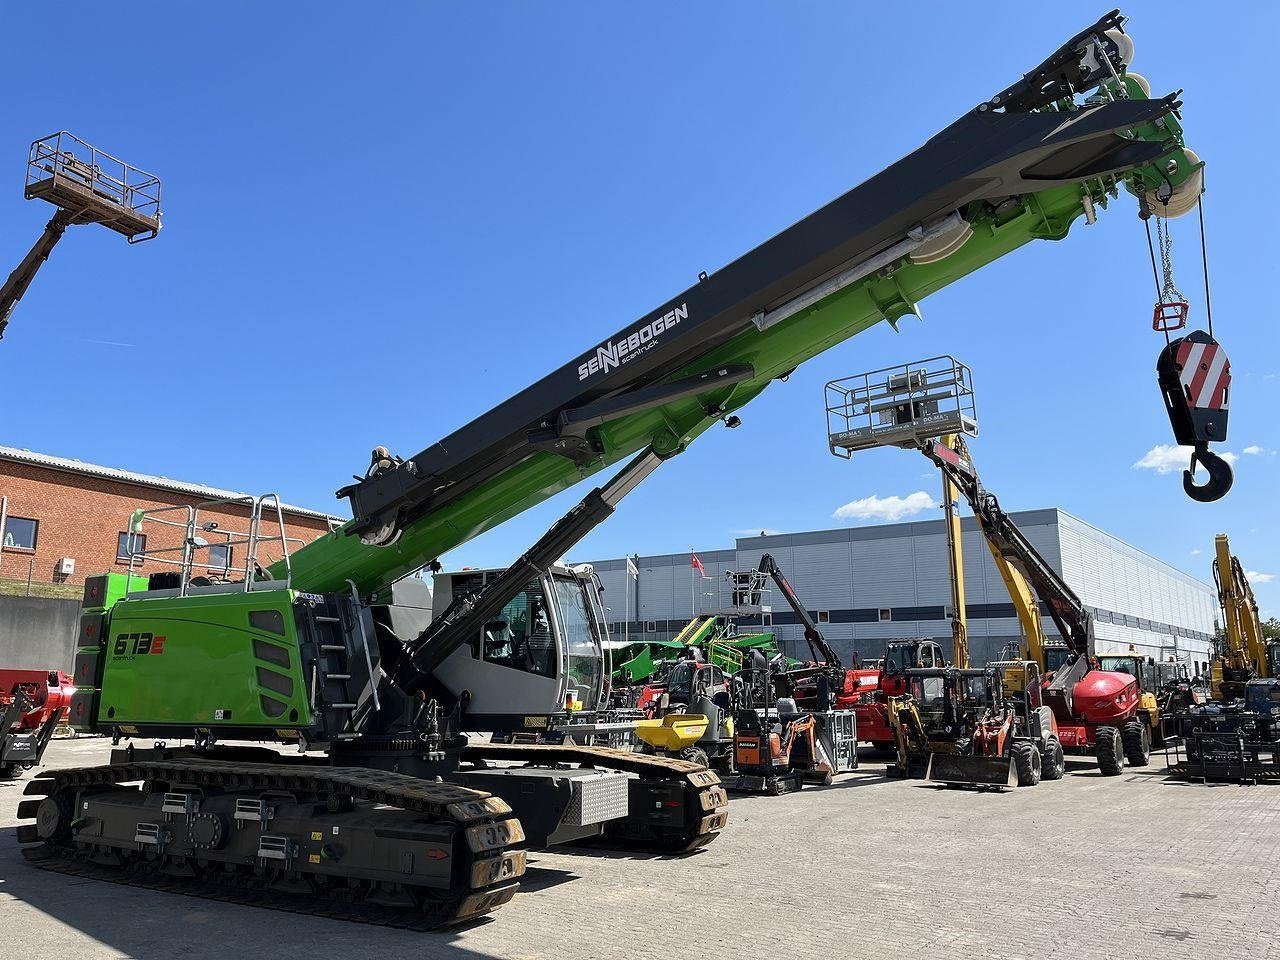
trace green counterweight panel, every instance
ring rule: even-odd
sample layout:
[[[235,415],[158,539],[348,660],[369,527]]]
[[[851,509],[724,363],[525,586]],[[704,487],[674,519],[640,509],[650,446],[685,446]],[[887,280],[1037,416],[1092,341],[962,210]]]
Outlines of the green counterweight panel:
[[[104,668],[108,617],[110,609],[130,592],[138,593],[147,589],[149,579],[144,576],[130,577],[126,574],[112,572],[87,577],[85,581],[74,665],[74,681],[76,689],[70,708],[70,725],[79,732],[96,732],[98,694]]]
[[[311,717],[294,612],[294,593],[288,590],[140,599],[115,604],[109,616],[98,716],[100,729],[118,728],[128,734],[156,729],[217,727],[224,736],[245,728],[296,729],[309,726]]]

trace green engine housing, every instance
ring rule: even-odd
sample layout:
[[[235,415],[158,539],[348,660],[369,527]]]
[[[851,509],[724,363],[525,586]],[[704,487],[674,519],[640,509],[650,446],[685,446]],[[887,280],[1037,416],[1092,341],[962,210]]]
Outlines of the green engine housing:
[[[112,573],[87,579],[75,671],[77,688],[71,712],[75,729],[116,735],[200,738],[214,732],[221,738],[283,741],[322,738],[327,728],[344,726],[344,718],[314,707],[309,694],[331,674],[344,684],[351,679],[337,600],[281,588],[178,596],[176,591],[145,591],[147,581]],[[341,694],[325,698],[331,705],[341,702]]]

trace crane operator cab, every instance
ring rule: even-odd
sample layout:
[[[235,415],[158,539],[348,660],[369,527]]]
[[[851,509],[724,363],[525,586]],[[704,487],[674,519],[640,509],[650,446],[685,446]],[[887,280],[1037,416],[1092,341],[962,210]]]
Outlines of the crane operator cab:
[[[438,670],[437,678],[455,695],[469,694],[462,724],[464,729],[509,730],[544,730],[571,715],[595,713],[601,706],[604,675],[603,644],[607,631],[595,578],[590,571],[554,565],[543,576],[531,581],[476,633],[472,641],[452,653]],[[469,570],[435,575],[434,584],[435,603],[441,610],[454,600],[474,593],[502,570]]]

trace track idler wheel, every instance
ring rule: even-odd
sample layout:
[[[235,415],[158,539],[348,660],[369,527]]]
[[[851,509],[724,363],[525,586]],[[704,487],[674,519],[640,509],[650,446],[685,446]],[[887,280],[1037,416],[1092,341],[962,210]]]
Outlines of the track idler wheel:
[[[71,813],[73,808],[72,798],[64,791],[59,791],[41,801],[36,813],[35,827],[39,838],[45,840],[57,840],[69,836],[70,830]]]

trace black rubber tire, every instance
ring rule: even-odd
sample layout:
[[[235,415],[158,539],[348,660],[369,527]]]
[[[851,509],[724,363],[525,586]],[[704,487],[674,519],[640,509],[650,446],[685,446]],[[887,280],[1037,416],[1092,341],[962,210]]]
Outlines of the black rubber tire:
[[[1030,741],[1019,741],[1013,745],[1012,754],[1017,775],[1018,787],[1036,786],[1040,783],[1042,776],[1042,758],[1038,745]]]
[[[1125,759],[1120,731],[1114,727],[1105,726],[1098,728],[1096,736],[1096,752],[1099,769],[1103,776],[1119,776],[1124,767]]]
[[[1150,754],[1150,727],[1142,718],[1135,718],[1128,721],[1123,728],[1122,736],[1125,758],[1128,765],[1135,767],[1144,767],[1148,765]]]
[[[1055,737],[1050,737],[1046,744],[1042,762],[1042,780],[1051,781],[1061,780],[1065,774],[1065,755],[1060,741]]]
[[[697,746],[687,748],[680,753],[679,758],[691,762],[710,768],[709,758],[705,750]]]

